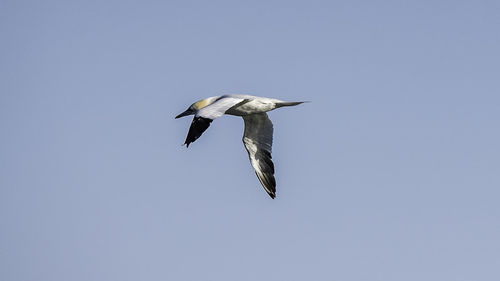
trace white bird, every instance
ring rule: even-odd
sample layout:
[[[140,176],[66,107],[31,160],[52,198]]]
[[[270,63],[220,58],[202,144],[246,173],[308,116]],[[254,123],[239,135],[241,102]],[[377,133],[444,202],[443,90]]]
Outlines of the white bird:
[[[270,197],[274,199],[276,191],[276,182],[274,176],[274,165],[271,158],[273,135],[273,124],[265,112],[284,106],[295,106],[304,102],[287,102],[276,99],[246,95],[239,95],[231,94],[206,98],[193,103],[187,110],[175,117],[176,119],[184,116],[195,115],[193,119],[184,144],[188,147],[193,142],[201,136],[204,131],[208,128],[213,120],[225,114],[239,116],[243,118],[245,126],[243,138],[243,142],[248,153],[250,161],[260,182]]]

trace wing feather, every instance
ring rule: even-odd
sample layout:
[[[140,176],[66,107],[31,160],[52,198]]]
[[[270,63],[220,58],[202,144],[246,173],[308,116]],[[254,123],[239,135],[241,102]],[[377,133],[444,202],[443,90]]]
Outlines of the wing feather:
[[[260,182],[271,198],[275,199],[276,187],[276,183],[274,175],[274,166],[271,155],[272,151],[273,133],[273,125],[266,113],[262,113],[258,114],[243,116],[245,127],[243,139],[243,142],[248,153],[250,161]]]
[[[213,120],[223,115],[227,110],[245,100],[244,98],[235,97],[229,96],[222,96],[211,104],[204,107],[199,110],[196,114],[196,116],[200,116],[206,118],[212,119]]]
[[[195,116],[192,121],[191,125],[189,129],[188,134],[185,141],[186,147],[189,147],[189,144],[193,142],[200,137],[205,130],[210,126],[210,124],[213,120],[208,118],[198,117]]]

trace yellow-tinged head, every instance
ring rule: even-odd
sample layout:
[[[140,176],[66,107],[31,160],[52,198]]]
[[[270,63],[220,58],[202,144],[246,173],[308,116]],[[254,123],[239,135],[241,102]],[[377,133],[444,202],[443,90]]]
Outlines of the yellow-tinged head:
[[[210,99],[208,98],[206,99],[200,100],[192,104],[190,107],[191,108],[195,110],[199,110],[204,107],[208,105],[209,103],[210,105]]]
[[[191,105],[187,110],[180,114],[175,117],[176,119],[181,117],[191,115],[196,114],[197,111],[209,105],[215,101],[218,97],[208,97],[210,98],[203,99],[196,102]]]

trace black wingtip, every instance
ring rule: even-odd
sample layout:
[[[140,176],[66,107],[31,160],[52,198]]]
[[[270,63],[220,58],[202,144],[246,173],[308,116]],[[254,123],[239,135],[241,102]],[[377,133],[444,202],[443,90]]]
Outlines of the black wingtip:
[[[189,129],[188,134],[185,141],[186,147],[189,147],[189,144],[193,142],[200,137],[205,130],[210,126],[210,123],[214,120],[207,118],[202,117],[198,117],[194,116],[193,120]]]
[[[269,193],[269,196],[274,200],[276,196],[274,193]]]

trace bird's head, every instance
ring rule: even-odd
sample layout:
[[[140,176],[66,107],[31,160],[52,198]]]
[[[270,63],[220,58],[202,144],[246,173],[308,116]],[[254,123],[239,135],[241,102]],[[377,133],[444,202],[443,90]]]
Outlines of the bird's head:
[[[195,114],[196,112],[196,111],[193,106],[194,104],[192,105],[186,110],[175,117],[175,119],[186,116]]]
[[[210,104],[214,101],[216,97],[212,97],[204,99],[198,101],[194,103],[186,110],[175,117],[176,119],[182,117],[196,114],[197,111],[206,106]]]

